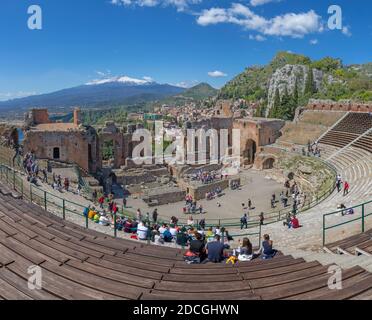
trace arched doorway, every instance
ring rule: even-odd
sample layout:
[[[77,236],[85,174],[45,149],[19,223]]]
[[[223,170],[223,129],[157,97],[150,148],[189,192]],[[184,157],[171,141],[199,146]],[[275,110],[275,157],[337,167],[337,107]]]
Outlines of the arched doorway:
[[[254,162],[257,149],[256,143],[254,140],[250,139],[248,140],[247,140],[243,154],[244,164],[253,164]]]
[[[274,158],[270,158],[266,159],[263,163],[262,167],[264,168],[262,169],[272,169],[274,164],[275,160]]]

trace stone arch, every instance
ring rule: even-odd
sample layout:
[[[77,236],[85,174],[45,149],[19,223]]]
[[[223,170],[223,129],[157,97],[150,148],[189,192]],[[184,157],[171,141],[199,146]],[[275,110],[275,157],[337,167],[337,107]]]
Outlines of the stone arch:
[[[263,162],[262,167],[264,170],[267,169],[272,169],[274,165],[275,159],[272,157],[270,157],[266,159]]]
[[[257,149],[257,145],[255,141],[251,139],[248,139],[246,142],[245,147],[243,151],[243,156],[244,164],[253,164],[255,159]]]

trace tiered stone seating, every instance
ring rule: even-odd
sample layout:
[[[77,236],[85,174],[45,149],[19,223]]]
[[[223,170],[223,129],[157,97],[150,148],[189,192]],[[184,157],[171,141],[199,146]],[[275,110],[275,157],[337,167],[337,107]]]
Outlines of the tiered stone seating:
[[[342,119],[339,123],[323,136],[319,141],[321,143],[334,146],[341,148],[349,144],[356,139],[361,135],[365,133],[372,128],[372,117],[367,113],[349,113],[346,117]],[[369,143],[372,136],[368,136],[362,138],[353,145],[356,147],[361,147],[367,151],[371,152],[371,146]]]
[[[354,142],[352,146],[359,148],[360,148],[367,151],[372,153],[372,132],[362,137],[355,142]]]
[[[331,251],[335,253],[345,254],[360,255],[362,254],[368,256],[372,256],[372,229],[369,231],[349,237],[333,243],[327,245],[326,248]]]
[[[323,266],[317,262],[307,262],[303,259],[281,254],[271,260],[256,259],[250,262],[241,262],[236,265],[216,264],[188,265],[183,262],[183,250],[167,247],[151,246],[123,239],[115,239],[94,231],[85,229],[47,213],[39,207],[8,195],[0,193],[0,299],[7,299],[206,299],[210,300],[217,299],[229,300],[242,299],[348,299],[362,297],[372,298],[372,275],[359,267],[354,267],[343,272],[343,289],[336,292],[329,289],[327,284],[329,276],[327,266]],[[42,268],[42,290],[29,290],[27,284],[29,276],[27,270],[32,264]]]

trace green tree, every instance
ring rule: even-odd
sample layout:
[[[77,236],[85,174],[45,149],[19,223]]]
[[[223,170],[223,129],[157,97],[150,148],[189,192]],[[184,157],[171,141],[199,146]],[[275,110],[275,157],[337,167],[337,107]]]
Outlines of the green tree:
[[[269,118],[277,118],[279,114],[279,110],[281,102],[280,98],[279,89],[277,88],[275,92],[274,101],[274,103],[269,113]]]

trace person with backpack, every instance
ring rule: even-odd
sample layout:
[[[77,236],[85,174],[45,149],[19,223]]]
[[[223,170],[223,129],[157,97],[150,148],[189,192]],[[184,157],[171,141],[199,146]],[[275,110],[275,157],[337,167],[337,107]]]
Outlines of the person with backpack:
[[[243,229],[244,226],[246,230],[248,228],[247,223],[248,225],[248,218],[246,213],[243,213],[245,214],[241,217],[240,221],[241,225],[241,229]]]

